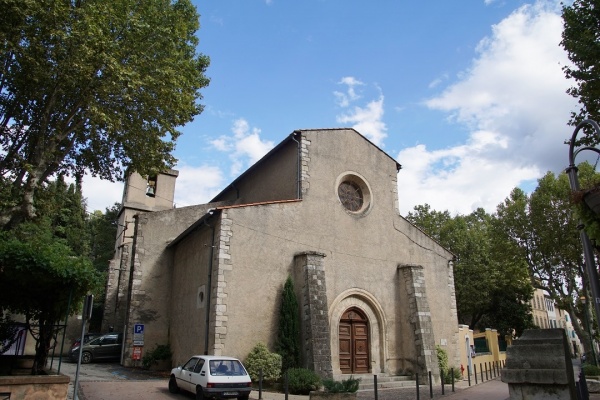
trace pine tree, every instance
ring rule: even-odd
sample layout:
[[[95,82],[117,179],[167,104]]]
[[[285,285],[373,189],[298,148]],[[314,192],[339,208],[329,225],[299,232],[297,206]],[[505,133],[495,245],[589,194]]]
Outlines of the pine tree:
[[[294,292],[293,281],[289,276],[285,283],[282,295],[282,299],[280,311],[278,337],[276,349],[277,353],[282,356],[282,373],[291,368],[300,367],[299,330],[299,316],[298,303]]]

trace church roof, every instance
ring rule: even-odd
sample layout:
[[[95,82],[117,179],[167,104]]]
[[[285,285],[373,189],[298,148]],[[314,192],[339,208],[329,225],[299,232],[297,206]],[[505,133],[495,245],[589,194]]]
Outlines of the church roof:
[[[328,128],[316,129],[300,129],[296,130],[291,133],[259,160],[247,169],[226,187],[209,202],[219,201],[220,197],[227,191],[229,187],[234,186],[246,176],[259,166],[265,162],[274,154],[278,152],[280,148],[292,141],[297,141],[294,137],[302,132],[319,131],[329,131],[333,132],[340,131],[353,131],[369,143],[375,148],[384,154],[396,163],[396,168],[398,172],[401,168],[401,165],[392,157],[360,133],[353,128]]]

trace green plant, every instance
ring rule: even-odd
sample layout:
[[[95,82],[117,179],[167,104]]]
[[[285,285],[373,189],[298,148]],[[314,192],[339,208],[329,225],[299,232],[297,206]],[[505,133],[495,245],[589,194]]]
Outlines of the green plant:
[[[300,329],[298,304],[294,290],[294,286],[291,277],[288,277],[284,285],[282,296],[279,316],[278,335],[276,346],[276,352],[282,356],[282,372],[292,368],[297,368],[300,364],[300,356],[299,335]]]
[[[454,376],[454,381],[462,379],[461,373],[459,368],[450,369],[448,363],[448,357],[447,353],[444,349],[439,346],[436,346],[436,352],[438,360],[438,365],[440,370],[440,374],[442,374],[445,383],[452,383],[452,373]]]
[[[259,342],[251,351],[244,362],[244,364],[253,382],[257,382],[259,380],[261,371],[262,371],[263,379],[268,382],[272,383],[278,380],[281,375],[281,369],[282,359],[280,355],[269,351],[265,344]]]
[[[600,367],[597,366],[592,364],[584,364],[582,365],[582,369],[583,371],[585,376],[600,376]]]
[[[167,360],[171,358],[172,354],[169,343],[165,345],[158,345],[152,350],[146,353],[142,358],[142,363],[143,367],[147,369],[156,364],[162,360]]]
[[[452,383],[452,375],[454,375],[454,382],[456,382],[462,380],[462,375],[460,369],[461,368],[454,367],[444,372],[444,383],[448,384]]]
[[[438,345],[436,345],[436,351],[440,373],[444,373],[444,377],[447,373],[448,369],[448,356],[446,351]]]
[[[321,379],[314,371],[303,368],[291,368],[287,370],[288,376],[288,389],[290,393],[297,395],[308,395],[312,391],[318,390],[321,386]]]
[[[345,380],[340,381],[336,381],[331,379],[327,379],[323,381],[323,385],[328,392],[333,393],[353,393],[357,391],[359,387],[360,382],[361,378],[355,378],[351,377]]]

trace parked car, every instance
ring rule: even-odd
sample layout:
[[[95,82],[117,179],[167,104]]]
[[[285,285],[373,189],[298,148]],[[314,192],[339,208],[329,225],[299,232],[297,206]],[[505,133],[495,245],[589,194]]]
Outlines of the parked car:
[[[239,400],[248,400],[251,390],[251,379],[241,361],[233,357],[217,356],[195,355],[183,365],[172,369],[168,385],[170,393],[178,393],[180,389],[196,394],[196,399],[201,400],[208,398],[215,398],[219,399],[228,398],[236,398]]]
[[[84,335],[84,344],[88,343],[89,341],[101,336],[103,335],[100,333],[87,333],[85,334]],[[78,347],[81,341],[81,337],[79,337],[75,339],[70,348],[69,353],[73,350],[74,347]]]
[[[92,361],[106,359],[118,359],[121,357],[123,338],[122,333],[108,333],[93,339],[83,345],[82,349],[81,362],[84,364]],[[70,359],[74,362],[78,361],[80,345],[76,345],[71,348],[69,354]]]

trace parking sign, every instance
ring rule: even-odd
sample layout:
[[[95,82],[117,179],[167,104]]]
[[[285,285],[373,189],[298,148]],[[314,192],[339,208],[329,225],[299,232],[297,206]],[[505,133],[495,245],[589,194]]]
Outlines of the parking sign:
[[[142,324],[135,324],[134,326],[133,341],[134,346],[143,346],[144,344],[144,325]]]
[[[144,330],[144,325],[142,324],[135,324],[134,327],[134,334],[142,334],[143,336]]]

